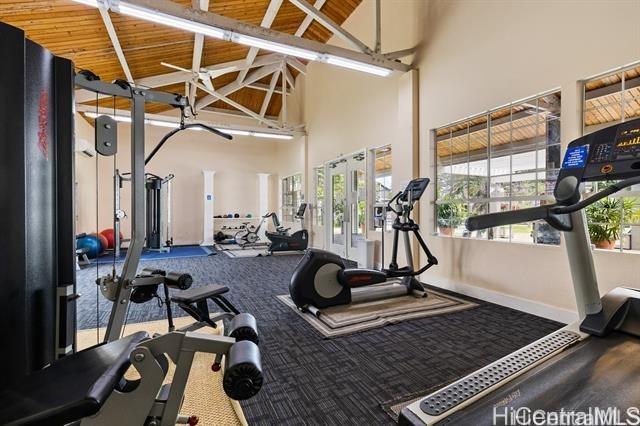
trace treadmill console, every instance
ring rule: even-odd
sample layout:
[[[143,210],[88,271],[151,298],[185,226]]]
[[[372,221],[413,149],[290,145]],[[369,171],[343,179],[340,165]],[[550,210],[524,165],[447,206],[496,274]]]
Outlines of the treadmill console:
[[[419,200],[425,191],[430,181],[430,178],[418,178],[411,180],[402,193],[399,198],[402,201],[408,201],[409,194],[411,194],[411,200],[409,201],[415,202]]]
[[[640,118],[611,126],[582,137],[571,142],[566,150],[561,169],[557,181],[557,185],[564,179],[571,176],[577,178],[578,182],[591,181],[603,181],[624,179],[640,175]],[[558,189],[556,185],[556,196],[558,196]]]
[[[609,127],[585,136],[572,142],[567,149],[563,162],[560,177],[571,175],[575,176],[581,181],[590,181],[622,179],[640,175],[640,119],[637,119]]]

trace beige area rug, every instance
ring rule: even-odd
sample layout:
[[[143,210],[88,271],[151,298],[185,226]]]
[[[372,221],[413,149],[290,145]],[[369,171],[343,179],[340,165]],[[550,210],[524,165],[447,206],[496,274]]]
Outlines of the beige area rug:
[[[427,290],[428,297],[419,298],[409,295],[368,302],[346,305],[335,306],[323,309],[319,317],[299,311],[288,294],[276,296],[280,301],[292,309],[309,323],[325,337],[330,338],[351,334],[413,319],[446,314],[476,307],[478,304],[431,290]]]
[[[212,354],[197,353],[194,359],[186,389],[184,403],[180,414],[199,416],[199,426],[229,426],[246,425],[247,423],[239,403],[230,399],[224,392],[222,384],[222,373],[212,373],[211,368],[214,358]],[[166,320],[157,321],[132,324],[127,325],[125,332],[126,336],[139,331],[145,331],[152,335],[156,333],[167,333],[167,324]],[[78,349],[83,349],[95,345],[97,340],[96,329],[80,330],[77,334]],[[175,326],[178,328],[194,322],[191,317],[180,317],[174,319]],[[197,332],[217,334],[222,333],[222,326],[215,329],[206,326]],[[132,367],[126,374],[127,378],[134,379],[137,373]],[[172,364],[167,376],[168,381],[173,375],[174,369]],[[104,334],[105,329],[100,327],[100,342]]]

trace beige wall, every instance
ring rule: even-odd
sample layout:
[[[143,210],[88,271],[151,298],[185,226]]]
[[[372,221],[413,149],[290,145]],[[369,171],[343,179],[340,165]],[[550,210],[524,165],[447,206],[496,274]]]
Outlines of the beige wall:
[[[173,182],[173,235],[175,244],[201,243],[203,230],[203,179],[202,170],[215,170],[214,200],[215,214],[238,213],[242,214],[251,213],[255,216],[265,212],[258,212],[258,173],[269,173],[277,177],[278,171],[277,158],[274,154],[282,142],[257,138],[237,136],[230,142],[205,132],[188,130],[179,133],[170,139],[149,164],[145,170],[163,177],[170,173],[175,175]],[[79,232],[95,230],[95,158],[89,159],[77,154],[77,179],[79,183],[78,197],[79,215],[77,227]],[[98,189],[100,204],[100,229],[112,226],[112,181],[113,159],[99,158],[100,185]],[[119,122],[119,152],[116,166],[122,171],[130,171],[130,125]],[[166,133],[168,129],[146,125],[146,153],[150,151]],[[93,129],[84,119],[78,118],[76,127],[78,136],[93,142]],[[121,196],[123,210],[130,212],[129,184],[125,183]],[[270,211],[277,206],[274,202],[278,189],[277,180],[272,178],[270,182]],[[123,233],[128,234],[130,220],[126,218],[123,222]]]
[[[580,79],[640,59],[640,27],[636,22],[640,12],[640,1],[522,1],[478,0],[418,1],[388,0],[383,3],[383,51],[390,51],[421,43],[414,61],[418,68],[419,124],[406,119],[409,92],[398,75],[383,79],[313,63],[304,79],[304,116],[308,130],[307,178],[312,178],[312,168],[338,155],[391,142],[394,146],[394,163],[394,186],[406,182],[413,158],[410,125],[419,131],[419,175],[433,177],[430,130],[460,118],[556,87],[563,90],[562,125],[563,145],[581,134]],[[433,236],[433,197],[432,193],[421,202],[420,222],[423,232],[441,263],[422,278],[426,281],[559,319],[571,320],[575,308],[568,267],[563,248],[468,240]],[[632,273],[633,264],[638,262],[636,255],[597,251],[595,255],[602,292],[621,284],[640,285],[640,277]],[[374,36],[374,0],[365,0],[343,26],[370,46]],[[379,234],[370,233],[369,238],[377,239]],[[334,37],[330,43],[341,44]]]
[[[399,115],[413,108],[413,88],[417,83],[417,75],[410,76],[397,74],[387,78],[383,78],[359,72],[346,70],[320,63],[310,63],[302,84],[304,88],[304,119],[308,130],[307,179],[310,183],[313,179],[313,169],[332,159],[361,150],[391,144],[394,150],[393,165],[393,185],[395,190],[412,178],[413,160],[405,156],[413,153],[412,121],[400,120]],[[416,2],[388,0],[382,3],[382,47],[384,51],[400,50],[415,44],[418,25],[415,13]],[[343,26],[369,46],[374,45],[375,0],[364,0]],[[323,228],[313,227],[313,245],[320,247],[324,245]],[[367,239],[380,240],[380,232],[367,231]],[[334,37],[328,43],[345,46],[341,39]],[[313,200],[312,185],[308,185],[309,199]]]
[[[581,107],[578,80],[640,59],[640,25],[636,22],[640,12],[640,2],[607,0],[583,2],[569,1],[458,1],[419,2],[419,13],[423,18],[424,43],[417,62],[420,69],[420,103],[421,171],[432,173],[430,130],[460,118],[556,87],[562,88],[562,141],[564,146],[581,133]],[[532,301],[571,312],[575,308],[568,266],[563,248],[535,246],[489,241],[473,241],[442,237],[432,237],[428,240],[441,262],[429,276],[427,280],[460,289],[472,286],[509,296],[525,307]],[[618,285],[640,285],[640,277],[631,270],[638,261],[637,255],[596,251],[595,260],[602,293]],[[423,202],[422,222],[433,229],[433,207]]]

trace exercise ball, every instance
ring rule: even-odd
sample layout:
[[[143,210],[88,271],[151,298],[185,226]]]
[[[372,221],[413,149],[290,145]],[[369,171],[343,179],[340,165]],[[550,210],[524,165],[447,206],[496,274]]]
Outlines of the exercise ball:
[[[101,231],[100,234],[106,238],[107,242],[106,248],[110,249],[114,249],[115,247],[115,241],[114,239],[115,233],[113,228],[109,228]],[[124,237],[122,233],[123,232],[119,232],[120,241],[122,241]]]
[[[107,250],[108,246],[108,242],[107,238],[103,235],[99,234],[91,234],[97,237],[100,243],[100,254],[104,253]]]
[[[76,249],[85,249],[89,250],[86,253],[88,258],[96,258],[100,254],[102,250],[101,243],[99,239],[96,235],[87,235],[83,237],[76,240]]]

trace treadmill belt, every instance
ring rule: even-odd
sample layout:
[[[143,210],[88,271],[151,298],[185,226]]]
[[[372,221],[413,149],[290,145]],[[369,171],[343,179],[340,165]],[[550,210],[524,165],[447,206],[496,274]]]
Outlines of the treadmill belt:
[[[605,408],[614,407],[621,409],[623,418],[627,408],[640,406],[640,339],[616,331],[605,338],[592,337],[564,351],[545,363],[529,371],[480,400],[442,420],[439,424],[504,425],[510,421],[503,414],[525,407],[532,411],[541,410],[548,412],[573,411],[588,412],[591,407]],[[494,420],[494,410],[498,415]]]

